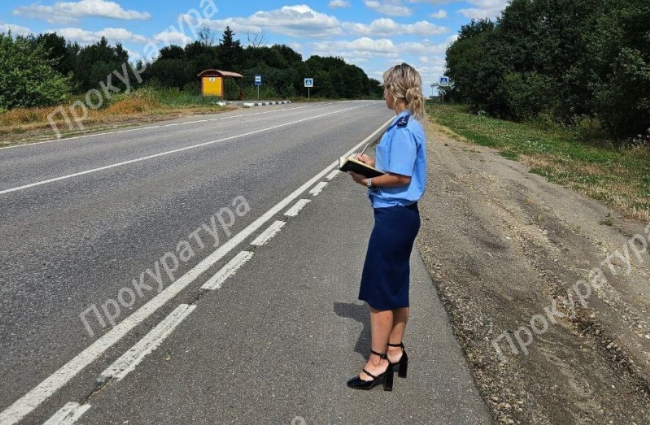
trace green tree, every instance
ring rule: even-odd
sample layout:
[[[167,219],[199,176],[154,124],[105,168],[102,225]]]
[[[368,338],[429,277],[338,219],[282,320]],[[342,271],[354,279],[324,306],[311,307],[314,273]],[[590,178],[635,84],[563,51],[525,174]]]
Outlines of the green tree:
[[[78,84],[79,90],[84,91],[98,87],[100,82],[105,82],[109,74],[115,71],[121,72],[122,65],[128,63],[128,53],[119,42],[115,47],[110,45],[104,36],[99,42],[84,47],[80,49],[77,57],[75,69],[75,80]],[[113,77],[113,85],[118,86],[122,85]]]
[[[235,34],[228,25],[224,31],[224,32],[217,49],[221,69],[231,71],[235,71],[241,67],[243,56],[243,49],[240,41],[234,39]]]
[[[20,36],[14,38],[9,34],[0,34],[0,74],[0,108],[9,109],[19,107],[48,106],[65,101],[70,93],[70,80],[54,69],[55,61],[48,59],[48,54],[40,44],[34,44],[33,40]]]
[[[646,0],[513,0],[497,21],[474,21],[462,27],[458,38],[447,51],[448,74],[456,85],[450,93],[469,103],[473,110],[484,110],[493,115],[518,120],[534,118],[541,113],[570,124],[577,117],[588,116],[600,120],[611,135],[620,140],[645,132],[650,124],[650,3]]]

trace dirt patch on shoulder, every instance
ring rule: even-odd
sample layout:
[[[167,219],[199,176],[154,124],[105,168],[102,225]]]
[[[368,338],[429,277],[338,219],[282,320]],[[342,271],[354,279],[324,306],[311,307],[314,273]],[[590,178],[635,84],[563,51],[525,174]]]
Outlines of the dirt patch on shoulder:
[[[520,424],[650,424],[650,261],[647,224],[625,220],[602,205],[528,172],[527,166],[502,157],[496,151],[456,140],[450,130],[428,123],[429,178],[427,192],[421,202],[422,226],[418,240],[418,247],[451,319],[481,392],[498,422]]]

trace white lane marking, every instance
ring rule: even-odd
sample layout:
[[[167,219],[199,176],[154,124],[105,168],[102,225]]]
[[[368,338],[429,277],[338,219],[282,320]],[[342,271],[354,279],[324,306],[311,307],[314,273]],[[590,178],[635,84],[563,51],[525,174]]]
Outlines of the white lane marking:
[[[341,172],[338,170],[333,170],[326,178],[328,181],[331,180],[339,174]]]
[[[296,217],[301,210],[310,202],[312,202],[308,199],[300,199],[288,210],[284,213],[285,216],[292,217]]]
[[[125,353],[101,374],[101,380],[104,381],[110,378],[115,378],[118,382],[135,369],[138,364],[143,360],[145,356],[153,352],[196,307],[195,305],[181,304],[143,338],[134,345],[130,350]]]
[[[21,186],[0,191],[0,195],[30,188],[67,179],[118,167],[160,157],[221,142],[252,135],[307,121],[338,113],[347,111],[358,108],[366,105],[362,105],[326,113],[303,119],[273,126],[262,129],[207,142],[197,144],[155,154],[118,163],[100,167],[84,171]]]
[[[43,425],[71,425],[75,423],[88,409],[92,406],[88,404],[81,405],[76,402],[69,402],[53,415],[50,419],[46,421]]]
[[[230,261],[209,279],[200,289],[211,290],[220,289],[225,281],[234,274],[253,256],[253,252],[247,251],[241,251]]]
[[[94,137],[111,134],[117,134],[136,131],[161,128],[167,126],[166,124],[159,124],[161,125],[145,126],[128,129],[89,134],[58,139],[55,139],[31,143],[27,143],[4,147],[0,147],[0,150],[32,146],[54,142],[74,140],[83,138]],[[255,113],[234,115],[222,117],[177,123],[179,125],[187,125],[202,122],[220,121],[245,116],[252,116],[270,113],[284,112],[291,110],[300,109],[312,106],[313,105],[306,105],[290,108],[278,109]],[[329,103],[314,105],[317,106],[329,105]]]
[[[282,228],[286,223],[282,221],[276,221],[272,224],[256,238],[251,242],[251,245],[258,246],[263,246],[278,233],[279,233]]]
[[[313,195],[311,196],[316,196],[320,194],[325,187],[326,187],[328,183],[326,182],[320,182],[313,188],[308,192],[311,194]]]
[[[13,425],[30,413],[68,382],[88,365],[94,361],[135,327],[174,297],[190,284],[199,276],[251,235],[334,168],[338,165],[338,159],[309,180],[233,237],[152,299],[118,324],[96,341],[6,409],[0,413],[0,425]],[[388,125],[395,118],[391,118],[365,139],[344,155],[350,155],[374,137]]]

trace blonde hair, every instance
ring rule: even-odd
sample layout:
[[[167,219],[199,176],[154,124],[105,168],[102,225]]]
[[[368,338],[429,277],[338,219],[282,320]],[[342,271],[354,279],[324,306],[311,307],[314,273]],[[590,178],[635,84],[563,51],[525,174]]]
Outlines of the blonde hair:
[[[422,89],[422,82],[420,74],[411,66],[405,63],[402,63],[391,68],[383,74],[384,86],[387,91],[392,95],[395,100],[400,99],[404,100],[407,108],[413,117],[420,120],[424,117],[424,97]]]

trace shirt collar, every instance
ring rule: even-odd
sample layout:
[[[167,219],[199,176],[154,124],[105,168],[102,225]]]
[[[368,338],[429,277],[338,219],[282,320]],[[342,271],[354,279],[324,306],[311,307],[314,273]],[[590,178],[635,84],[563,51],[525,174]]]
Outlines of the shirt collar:
[[[392,124],[388,127],[390,128],[396,125],[397,121],[402,117],[406,115],[410,115],[410,113],[408,109],[405,109],[405,110],[398,114],[391,123]]]

